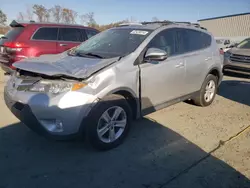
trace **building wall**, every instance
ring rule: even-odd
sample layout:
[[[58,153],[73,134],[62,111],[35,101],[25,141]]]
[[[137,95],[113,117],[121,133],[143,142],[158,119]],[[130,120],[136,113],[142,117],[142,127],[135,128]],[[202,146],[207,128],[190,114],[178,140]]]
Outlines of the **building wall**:
[[[233,16],[214,19],[200,20],[199,22],[201,26],[207,28],[207,30],[211,32],[215,37],[231,37],[250,36],[250,14],[246,14],[246,15]]]

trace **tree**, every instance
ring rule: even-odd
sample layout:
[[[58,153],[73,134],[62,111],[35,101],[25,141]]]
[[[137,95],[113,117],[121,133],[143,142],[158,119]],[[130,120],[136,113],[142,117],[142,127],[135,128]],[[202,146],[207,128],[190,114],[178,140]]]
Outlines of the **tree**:
[[[51,13],[53,17],[53,20],[58,23],[60,23],[62,20],[62,12],[63,8],[59,5],[55,5],[55,6],[51,8]]]
[[[77,16],[78,18],[78,13],[76,11],[72,10],[71,11],[71,20],[72,24],[75,24],[76,22]]]
[[[63,8],[62,11],[62,20],[63,22],[68,24],[72,24],[76,23],[76,19],[78,14],[74,10],[66,8]]]
[[[112,23],[105,25],[99,25],[97,24],[93,27],[101,31],[105,31],[104,30],[112,28],[121,25],[119,24],[127,23],[130,21],[127,19],[123,20],[118,22]]]
[[[17,17],[17,20],[23,21],[24,19],[24,14],[21,12],[20,11]]]
[[[28,20],[33,20],[34,14],[32,10],[32,7],[28,6],[26,8],[26,16]]]
[[[26,12],[27,13],[19,12],[17,16],[17,20],[33,20],[33,16],[34,14],[30,6],[27,6],[26,8]]]
[[[7,17],[5,13],[4,15],[4,13],[1,9],[0,11],[0,24],[5,25],[6,20],[7,22]]]
[[[44,22],[45,21],[46,22],[50,22],[51,13],[51,9],[48,9],[45,14]]]
[[[33,13],[36,15],[39,22],[43,22],[47,20],[48,20],[48,14],[49,14],[47,9],[42,5],[35,4],[34,6],[33,4]]]
[[[85,25],[85,24],[91,27],[93,27],[97,25],[97,24],[94,18],[94,12],[91,12],[83,15],[81,15],[80,19],[82,24]]]

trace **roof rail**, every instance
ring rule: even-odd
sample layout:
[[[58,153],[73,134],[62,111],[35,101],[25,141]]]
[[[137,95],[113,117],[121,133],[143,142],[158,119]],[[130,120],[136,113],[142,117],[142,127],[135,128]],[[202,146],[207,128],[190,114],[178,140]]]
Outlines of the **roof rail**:
[[[120,26],[124,26],[137,25],[143,25],[140,23],[135,23],[137,22],[131,23],[133,22],[129,23],[130,22],[126,23],[123,23],[118,25],[118,28]]]
[[[194,26],[194,27],[202,29],[207,30],[206,28],[202,27],[201,27],[199,23],[184,22],[178,21],[173,21],[165,20],[163,21],[151,21],[147,22],[145,21],[140,23],[136,22],[138,23],[134,22],[136,23],[126,23],[118,24],[120,25],[116,27],[120,27],[124,26],[137,25],[142,25],[157,24],[161,24],[163,27],[163,25],[176,24],[183,24],[189,26]]]
[[[200,24],[198,23],[184,22],[175,22],[173,23],[180,24],[185,24],[196,27],[197,28],[203,29],[204,30],[208,30],[205,28],[200,26]]]
[[[142,25],[153,24],[160,24],[164,25],[173,24],[173,22],[171,21],[165,20],[163,21],[157,21],[145,22],[141,22]]]
[[[178,22],[174,21],[173,23],[180,24],[186,24],[191,25],[191,22],[184,22],[176,21]]]

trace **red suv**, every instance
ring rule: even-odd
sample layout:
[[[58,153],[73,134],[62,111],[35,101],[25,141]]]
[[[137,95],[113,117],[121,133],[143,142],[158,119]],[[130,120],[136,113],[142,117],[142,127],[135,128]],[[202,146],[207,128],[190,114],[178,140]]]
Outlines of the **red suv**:
[[[18,22],[14,20],[10,25],[12,29],[4,35],[0,40],[0,63],[3,70],[8,73],[12,72],[14,68],[12,65],[13,63],[22,59],[31,57],[35,57],[39,56],[43,54],[55,54],[60,53],[76,46],[99,32],[98,30],[91,28],[86,27],[79,25],[62,24],[46,23],[37,23],[33,21],[29,22]]]

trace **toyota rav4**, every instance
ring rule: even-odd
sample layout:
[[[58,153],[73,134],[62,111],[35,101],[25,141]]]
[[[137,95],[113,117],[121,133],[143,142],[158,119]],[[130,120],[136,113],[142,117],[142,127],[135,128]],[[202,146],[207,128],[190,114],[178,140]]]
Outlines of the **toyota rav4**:
[[[9,80],[5,88],[5,101],[9,109],[25,124],[33,130],[41,134],[57,139],[62,139],[78,135],[85,134],[90,142],[95,148],[105,150],[113,148],[121,144],[130,129],[131,121],[152,112],[176,103],[187,100],[191,100],[198,106],[209,106],[215,98],[217,89],[223,77],[222,70],[223,64],[216,41],[210,33],[203,29],[188,23],[161,22],[145,23],[123,25],[107,30],[96,35],[75,48],[56,55],[44,55],[37,58],[26,59],[12,65],[17,69]]]

